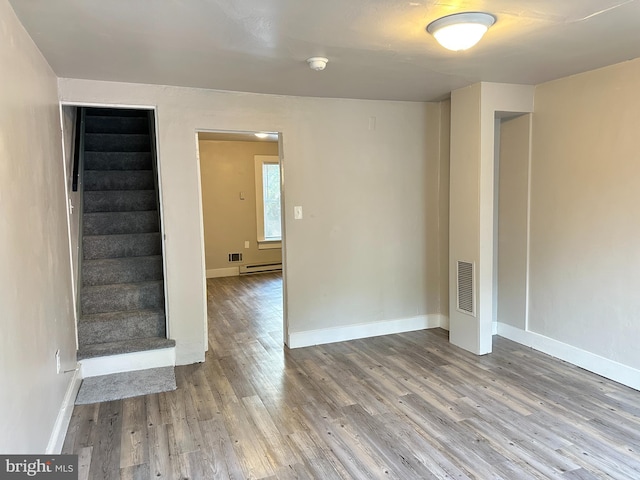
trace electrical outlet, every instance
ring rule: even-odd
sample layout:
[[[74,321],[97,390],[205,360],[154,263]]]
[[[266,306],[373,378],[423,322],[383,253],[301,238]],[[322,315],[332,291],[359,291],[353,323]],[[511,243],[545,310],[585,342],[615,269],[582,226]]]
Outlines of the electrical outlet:
[[[244,243],[244,247],[245,249],[249,249],[250,247],[250,241],[245,241]]]
[[[61,371],[60,351],[59,349],[55,351],[56,368],[56,372],[58,375]]]

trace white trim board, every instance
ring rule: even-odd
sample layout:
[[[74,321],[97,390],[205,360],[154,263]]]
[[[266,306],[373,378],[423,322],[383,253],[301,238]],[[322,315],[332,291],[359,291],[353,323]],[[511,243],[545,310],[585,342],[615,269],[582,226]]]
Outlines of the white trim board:
[[[424,315],[413,317],[391,320],[365,323],[299,332],[289,334],[287,345],[291,348],[300,348],[304,347],[386,335],[440,327],[442,315],[437,314],[433,315]]]
[[[69,426],[73,411],[76,397],[80,388],[82,379],[79,368],[74,370],[66,392],[59,412],[56,419],[46,450],[46,454],[60,454],[62,450],[67,431]]]
[[[153,350],[85,359],[80,361],[82,378],[87,378],[97,376],[169,366],[175,366],[176,362],[176,356],[175,347],[157,349]]]
[[[239,269],[238,265],[233,267],[220,268],[214,269],[210,269],[206,270],[206,278],[217,278],[224,277],[239,276]]]
[[[573,346],[566,344],[554,339],[529,331],[522,330],[503,323],[498,323],[498,335],[570,363],[589,371],[637,390],[640,390],[640,370],[630,367]]]

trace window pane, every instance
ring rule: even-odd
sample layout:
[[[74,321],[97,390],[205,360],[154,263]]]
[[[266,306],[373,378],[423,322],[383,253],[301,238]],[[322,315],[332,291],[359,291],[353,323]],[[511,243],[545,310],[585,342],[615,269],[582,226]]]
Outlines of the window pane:
[[[280,189],[280,172],[278,164],[263,164],[263,191],[264,213],[264,235],[265,239],[280,239],[281,235]]]

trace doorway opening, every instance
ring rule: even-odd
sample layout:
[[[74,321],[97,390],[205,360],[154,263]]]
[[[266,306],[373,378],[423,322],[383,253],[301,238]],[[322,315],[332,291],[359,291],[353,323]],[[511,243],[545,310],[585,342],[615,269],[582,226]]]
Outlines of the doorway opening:
[[[210,289],[217,288],[216,299],[220,298],[220,287],[230,301],[241,295],[243,303],[268,304],[272,315],[274,308],[280,318],[278,333],[286,344],[287,328],[285,303],[286,281],[284,262],[285,237],[283,217],[283,171],[281,134],[273,132],[218,131],[201,131],[196,134],[200,183],[201,214],[203,230],[202,238],[205,278],[209,300],[212,298]],[[274,302],[265,302],[249,293],[243,295],[241,285],[252,285],[250,292],[255,292],[255,284],[266,283],[270,286],[259,291],[275,298]],[[208,322],[213,318],[209,311]]]
[[[501,326],[512,327],[522,330],[528,330],[528,275],[529,245],[529,200],[531,165],[531,143],[532,113],[496,116],[495,140],[494,187],[494,237],[493,299],[494,303],[493,334],[499,333]]]

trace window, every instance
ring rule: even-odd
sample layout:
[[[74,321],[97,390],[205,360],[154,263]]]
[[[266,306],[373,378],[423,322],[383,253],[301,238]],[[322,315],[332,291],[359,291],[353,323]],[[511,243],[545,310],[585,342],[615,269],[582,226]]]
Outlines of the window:
[[[281,248],[281,229],[280,168],[278,156],[273,156],[255,155],[256,200],[257,220],[257,235],[258,245],[260,249],[271,248]]]

